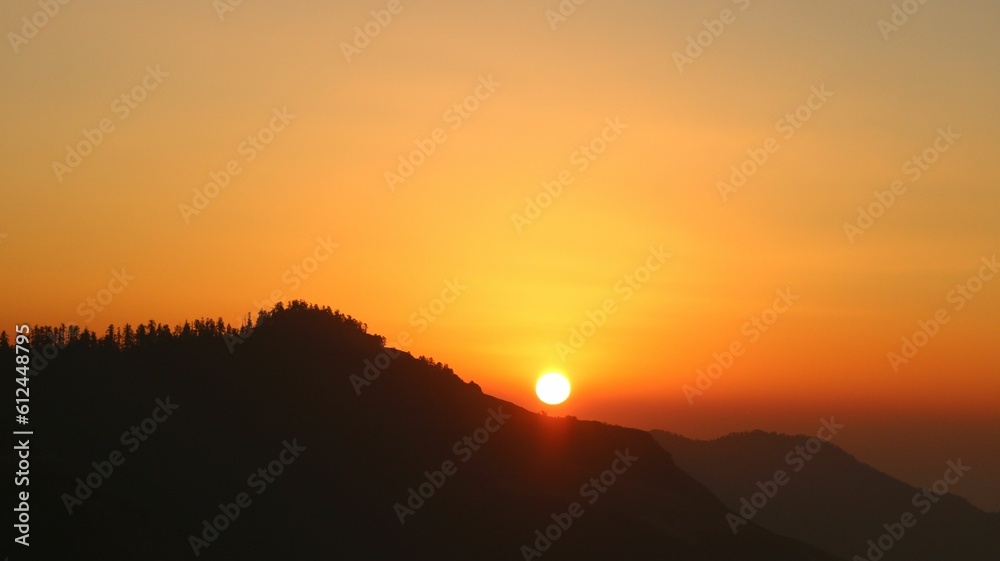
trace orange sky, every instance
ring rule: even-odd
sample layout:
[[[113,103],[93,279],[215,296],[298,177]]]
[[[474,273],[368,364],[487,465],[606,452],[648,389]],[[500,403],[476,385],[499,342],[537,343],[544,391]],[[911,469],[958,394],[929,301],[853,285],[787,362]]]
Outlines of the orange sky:
[[[702,436],[755,427],[803,432],[836,409],[866,411],[867,434],[878,434],[894,419],[949,418],[996,435],[1000,385],[996,340],[1000,282],[972,280],[998,248],[1000,114],[994,108],[1000,80],[1000,42],[994,30],[1000,6],[986,0],[925,4],[895,31],[878,24],[892,16],[892,3],[587,2],[563,19],[545,15],[559,2],[466,3],[438,0],[415,2],[247,2],[219,13],[210,1],[161,6],[110,1],[63,5],[53,17],[39,16],[37,3],[17,0],[0,7],[9,47],[0,51],[3,73],[0,261],[4,265],[2,323],[84,323],[100,332],[107,324],[222,316],[234,323],[280,291],[279,299],[305,299],[349,312],[392,341],[404,330],[412,336],[407,351],[436,357],[496,395],[534,408],[533,380],[546,370],[564,371],[575,383],[571,401],[550,411]],[[894,371],[888,356],[941,309],[948,319],[911,360]],[[690,404],[683,389],[735,342],[745,352]],[[606,304],[615,311],[571,354],[558,347]],[[781,289],[797,296],[756,338],[751,322],[771,307]],[[879,206],[875,191],[892,204],[859,233],[858,207]],[[119,288],[112,270],[134,278],[99,309],[87,303]],[[753,170],[743,185],[733,186],[733,166]],[[446,294],[451,303],[434,303],[450,281],[464,287]],[[969,282],[971,298],[952,291]],[[919,433],[902,436],[919,449]],[[1000,491],[987,504],[1000,509]]]

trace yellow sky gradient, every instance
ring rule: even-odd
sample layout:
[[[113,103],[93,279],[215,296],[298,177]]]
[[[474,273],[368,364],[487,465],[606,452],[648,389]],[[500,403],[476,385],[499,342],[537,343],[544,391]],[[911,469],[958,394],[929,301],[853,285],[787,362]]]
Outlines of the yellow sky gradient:
[[[0,260],[4,267],[2,325],[79,323],[101,332],[108,323],[177,322],[205,315],[237,322],[274,293],[342,309],[392,341],[405,330],[413,340],[407,351],[436,357],[496,396],[541,409],[532,391],[539,373],[564,371],[575,385],[568,403],[548,410],[652,429],[711,411],[711,419],[684,427],[695,437],[751,428],[804,431],[833,409],[863,409],[875,432],[883,409],[910,420],[931,414],[964,419],[995,436],[1000,381],[996,340],[1000,282],[988,282],[959,308],[949,294],[999,251],[1000,114],[995,93],[1000,87],[1000,5],[988,1],[928,2],[886,39],[877,22],[891,18],[892,2],[585,2],[552,29],[546,13],[560,2],[245,2],[220,15],[211,2],[139,3],[112,1],[67,4],[23,43],[11,39],[41,7],[19,0],[0,6],[8,47],[0,50],[2,89]],[[950,321],[897,373],[886,357],[941,308]],[[735,341],[746,351],[691,404],[682,389]],[[843,227],[899,179],[906,189],[867,230],[850,240]],[[610,298],[616,310],[581,348],[563,358],[557,346]],[[772,139],[779,148],[724,201],[717,185]],[[754,342],[742,327],[770,306],[783,288],[799,298]],[[71,172],[52,168],[106,118],[114,128]],[[389,188],[385,175],[434,134],[444,138],[406,180]],[[528,225],[512,219],[566,170],[572,182]],[[676,57],[727,8],[733,21],[679,71]],[[660,247],[670,255],[628,299],[617,287]],[[229,164],[239,170],[197,215],[181,209]],[[912,164],[949,127],[958,136],[915,181]],[[424,327],[417,315],[455,279],[466,288]],[[81,314],[122,268],[135,278],[101,310]],[[347,60],[344,47],[373,17],[373,10],[392,20]],[[311,266],[319,238],[337,246],[313,271],[292,281],[293,267]],[[812,100],[814,107],[790,136],[787,116]],[[591,161],[577,152],[603,134],[604,151]],[[145,99],[131,107],[122,97],[138,87]],[[455,103],[476,108],[458,119]],[[820,104],[814,96],[821,88],[833,93]]]

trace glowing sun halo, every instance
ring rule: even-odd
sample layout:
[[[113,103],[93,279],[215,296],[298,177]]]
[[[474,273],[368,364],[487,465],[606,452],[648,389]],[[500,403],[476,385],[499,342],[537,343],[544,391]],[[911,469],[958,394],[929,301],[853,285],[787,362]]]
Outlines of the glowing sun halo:
[[[536,392],[540,400],[547,404],[553,405],[562,403],[567,399],[570,393],[570,383],[566,377],[557,373],[548,373],[539,378],[536,385]]]

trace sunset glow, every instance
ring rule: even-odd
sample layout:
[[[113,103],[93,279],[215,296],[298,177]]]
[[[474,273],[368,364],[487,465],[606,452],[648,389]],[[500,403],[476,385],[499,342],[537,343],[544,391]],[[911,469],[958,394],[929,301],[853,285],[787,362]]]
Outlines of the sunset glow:
[[[559,414],[709,438],[739,430],[811,431],[820,417],[834,414],[846,426],[837,444],[914,485],[936,475],[942,460],[960,455],[977,467],[960,488],[984,507],[1000,508],[1000,451],[971,443],[1000,440],[1000,378],[998,374],[1000,113],[995,108],[1000,82],[1000,3],[927,3],[895,32],[877,24],[891,15],[891,2],[585,2],[568,15],[546,15],[558,2],[512,1],[471,5],[452,2],[308,2],[293,9],[278,2],[244,2],[219,14],[211,2],[66,5],[36,36],[1,54],[5,76],[0,257],[4,270],[1,324],[76,324],[101,334],[111,324],[182,323],[205,314],[237,325],[279,301],[302,299],[351,314],[397,349],[438,359],[491,395],[527,406],[562,398],[534,389],[539,372],[571,372],[574,392]],[[18,31],[37,4],[12,1],[0,9],[5,30]],[[939,431],[963,426],[952,439]]]

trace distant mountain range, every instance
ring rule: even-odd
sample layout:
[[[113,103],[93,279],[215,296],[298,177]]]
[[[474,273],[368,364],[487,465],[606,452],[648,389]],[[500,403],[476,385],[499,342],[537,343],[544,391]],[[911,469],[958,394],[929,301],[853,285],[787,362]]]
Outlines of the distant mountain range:
[[[240,332],[211,319],[172,329],[152,323],[140,330],[111,328],[103,337],[36,327],[36,349],[56,339],[56,351],[32,375],[31,551],[40,559],[69,558],[150,560],[199,559],[518,560],[740,560],[825,561],[837,558],[809,545],[749,524],[735,534],[729,528],[726,506],[703,485],[680,469],[648,432],[575,419],[546,417],[484,394],[476,384],[463,381],[445,365],[386,348],[384,338],[368,333],[362,323],[330,310],[295,302],[266,312]],[[0,360],[13,364],[9,345],[1,345]]]
[[[961,474],[968,469],[958,458],[942,459],[941,483],[933,482],[930,489],[919,489],[904,483],[861,462],[831,442],[825,442],[805,436],[792,436],[758,431],[733,434],[713,440],[694,440],[664,431],[652,431],[654,438],[670,453],[678,466],[703,484],[731,510],[776,533],[809,543],[843,559],[879,561],[984,561],[1000,559],[1000,513],[986,513],[954,494],[937,495],[953,485],[961,485]],[[778,470],[783,471],[782,484],[775,483]],[[731,519],[739,534],[744,526]]]

